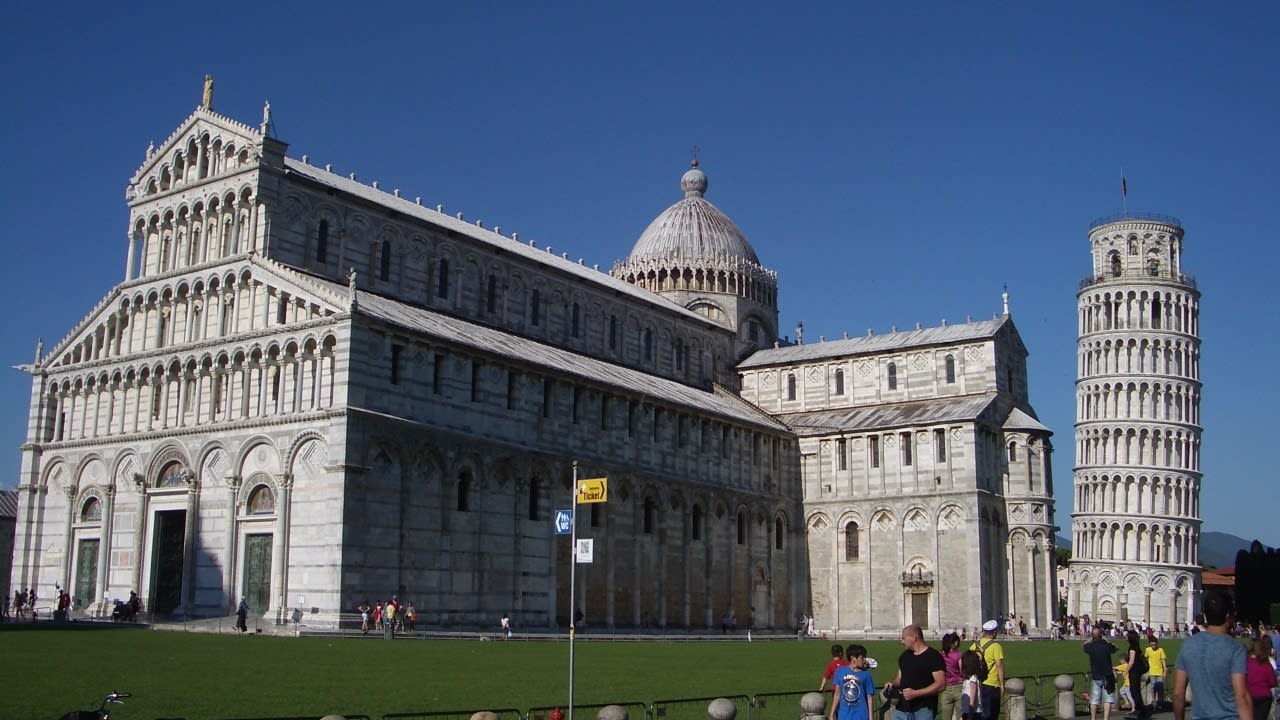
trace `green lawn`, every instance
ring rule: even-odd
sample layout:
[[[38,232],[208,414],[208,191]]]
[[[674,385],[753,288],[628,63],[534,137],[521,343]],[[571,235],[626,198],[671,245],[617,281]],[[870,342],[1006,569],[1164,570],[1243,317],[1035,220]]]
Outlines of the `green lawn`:
[[[380,717],[383,713],[542,707],[566,704],[569,650],[566,642],[483,642],[462,640],[301,638],[194,634],[130,629],[77,630],[49,628],[0,632],[0,662],[9,691],[0,708],[2,718],[54,718],[69,710],[92,706],[109,690],[132,691],[135,697],[114,713],[119,720],[170,717],[204,719],[352,713]],[[778,692],[815,689],[829,654],[829,642],[785,640],[747,643],[744,637],[735,642],[594,642],[589,640],[576,642],[575,702],[579,705]],[[1010,642],[1005,642],[1008,677],[1082,672],[1087,666],[1078,642]],[[866,645],[881,664],[875,675],[878,684],[891,679],[901,645],[874,641]],[[793,698],[778,702],[777,717],[797,717]],[[1165,644],[1172,658],[1179,644],[1171,640]]]

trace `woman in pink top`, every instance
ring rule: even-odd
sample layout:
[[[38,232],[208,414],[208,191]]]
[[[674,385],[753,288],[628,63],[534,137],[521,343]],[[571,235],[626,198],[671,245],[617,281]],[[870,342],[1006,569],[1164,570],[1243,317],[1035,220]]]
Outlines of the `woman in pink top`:
[[[1247,660],[1247,688],[1252,699],[1254,720],[1264,720],[1268,717],[1273,701],[1273,691],[1278,686],[1275,670],[1270,661],[1271,641],[1269,636],[1263,635],[1252,641],[1250,653]]]
[[[939,700],[937,720],[953,720],[953,716],[958,712],[963,680],[960,667],[962,654],[959,650],[960,638],[957,633],[952,632],[944,635],[941,650],[944,661],[944,670],[945,688],[939,696]]]

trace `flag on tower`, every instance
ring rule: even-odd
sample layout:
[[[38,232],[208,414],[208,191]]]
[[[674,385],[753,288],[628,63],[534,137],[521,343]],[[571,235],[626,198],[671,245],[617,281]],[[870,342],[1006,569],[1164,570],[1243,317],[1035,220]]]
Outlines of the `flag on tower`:
[[[1127,208],[1127,183],[1123,168],[1122,166],[1121,171],[1122,199],[1122,205],[1125,217],[1128,215]]]

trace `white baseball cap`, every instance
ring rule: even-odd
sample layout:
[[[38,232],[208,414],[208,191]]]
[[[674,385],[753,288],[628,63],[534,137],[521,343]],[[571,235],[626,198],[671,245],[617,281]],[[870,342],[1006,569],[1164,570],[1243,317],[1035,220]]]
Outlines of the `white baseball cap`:
[[[982,626],[982,630],[985,632],[996,632],[999,626],[999,622],[993,619],[985,622]]]

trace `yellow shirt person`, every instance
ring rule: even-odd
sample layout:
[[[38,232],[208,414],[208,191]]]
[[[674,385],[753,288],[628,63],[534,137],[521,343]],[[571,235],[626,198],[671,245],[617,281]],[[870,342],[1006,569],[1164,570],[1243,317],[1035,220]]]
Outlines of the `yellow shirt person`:
[[[1167,656],[1165,650],[1157,645],[1153,644],[1144,650],[1144,654],[1148,662],[1150,676],[1163,678],[1167,673]]]

